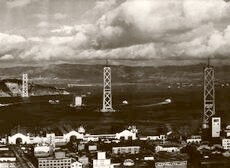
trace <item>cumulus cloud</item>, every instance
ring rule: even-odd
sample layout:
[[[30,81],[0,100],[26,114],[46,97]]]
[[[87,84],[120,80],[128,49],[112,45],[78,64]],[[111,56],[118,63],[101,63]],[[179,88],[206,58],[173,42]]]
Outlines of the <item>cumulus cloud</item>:
[[[9,44],[15,44],[23,42],[25,42],[25,38],[21,36],[17,35],[11,35],[3,33],[0,33],[0,44],[4,44],[8,45]]]
[[[104,0],[102,1],[96,1],[95,4],[94,8],[86,12],[83,16],[83,18],[87,18],[94,22],[94,21],[98,19],[103,15],[111,10],[112,10],[117,7],[123,2],[126,0]]]
[[[25,6],[30,4],[30,3],[38,1],[39,0],[7,0],[7,6],[10,8],[24,7]]]
[[[178,35],[186,33],[203,25],[213,22],[215,23],[228,16],[230,9],[229,4],[221,0],[180,0],[176,1],[170,0],[164,1],[164,2],[156,0],[145,0],[141,1],[137,0],[131,1],[126,1],[116,8],[108,12],[99,19],[97,23],[100,33],[98,38],[98,42],[100,42],[102,47],[107,48],[112,47],[117,47],[125,45],[130,45],[138,43],[155,42],[161,41],[165,39],[174,39]]]
[[[55,13],[54,15],[54,19],[59,20],[66,19],[68,16],[66,14],[60,13]]]
[[[35,42],[40,43],[44,42],[44,41],[42,38],[38,37],[29,37],[27,40],[31,42],[37,43]]]
[[[57,29],[51,30],[51,33],[58,33],[67,34],[68,35],[73,33],[71,32],[75,30],[74,29],[72,26],[63,25],[65,26],[61,26],[63,27]]]
[[[24,46],[26,42],[26,39],[24,37],[17,35],[11,35],[3,33],[0,33],[0,56],[2,56],[5,61],[7,58],[11,58],[10,59],[12,58],[8,56],[4,56],[7,55],[18,54],[20,52],[24,49]]]
[[[38,13],[37,14],[33,14],[35,15],[31,16],[42,20],[47,19],[48,16],[46,14]]]
[[[0,56],[0,60],[4,60],[2,61],[7,60],[11,60],[15,58],[11,55],[9,54],[7,54],[5,55],[1,57]]]
[[[37,25],[37,27],[42,28],[48,27],[49,25],[49,23],[45,21],[41,21],[43,22],[39,22]]]
[[[12,44],[12,48],[1,53],[0,55],[11,55],[17,59],[33,61],[49,60],[50,61],[59,60],[68,61],[80,59],[103,59],[107,58],[112,59],[171,59],[176,60],[177,59],[205,58],[208,56],[219,57],[229,57],[230,37],[230,4],[222,0],[167,0],[163,1],[155,0],[111,0],[107,1],[98,1],[92,11],[86,12],[86,15],[95,15],[94,22],[72,26],[68,25],[64,25],[58,28],[51,30],[49,37],[32,37],[26,38],[13,35],[0,35],[0,43],[2,43],[1,38],[8,42],[13,41],[24,44],[23,46],[17,45],[17,47]],[[40,22],[37,26],[42,28],[48,26],[48,22]],[[65,16],[57,13],[56,19],[64,19]],[[11,52],[16,51],[17,54],[11,54]],[[11,49],[15,47],[15,50]]]
[[[221,0],[181,0],[175,1],[171,0],[167,0],[163,2],[156,0],[146,0],[118,1],[113,0],[109,1],[99,1],[91,13],[94,14],[97,10],[101,16],[96,22],[96,24],[78,25],[72,27],[64,26],[51,32],[69,35],[74,35],[80,32],[86,34],[90,40],[94,42],[93,46],[97,49],[109,49],[128,46],[132,45],[156,42],[155,43],[163,42],[167,43],[172,42],[181,42],[191,40],[205,33],[210,26],[210,23],[217,24],[223,20],[228,18],[230,9],[229,4]]]

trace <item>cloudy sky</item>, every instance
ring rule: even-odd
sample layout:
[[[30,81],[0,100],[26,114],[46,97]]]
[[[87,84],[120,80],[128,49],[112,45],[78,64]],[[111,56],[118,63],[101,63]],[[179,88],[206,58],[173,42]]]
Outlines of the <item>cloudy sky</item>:
[[[111,59],[114,63],[121,64],[125,62],[129,64],[136,63],[144,65],[153,64],[153,65],[182,64],[196,63],[204,61],[208,57],[221,62],[230,63],[230,2],[222,0],[0,0],[0,65],[35,64],[60,63],[64,62],[71,63],[87,62],[92,63],[97,63],[97,60]]]

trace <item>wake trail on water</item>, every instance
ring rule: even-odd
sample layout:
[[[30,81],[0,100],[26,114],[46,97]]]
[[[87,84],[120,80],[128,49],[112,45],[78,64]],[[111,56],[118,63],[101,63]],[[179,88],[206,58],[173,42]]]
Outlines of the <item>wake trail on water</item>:
[[[157,103],[150,104],[137,106],[135,107],[151,107],[161,105],[171,104],[171,102],[172,104],[171,99],[166,99],[165,101]]]

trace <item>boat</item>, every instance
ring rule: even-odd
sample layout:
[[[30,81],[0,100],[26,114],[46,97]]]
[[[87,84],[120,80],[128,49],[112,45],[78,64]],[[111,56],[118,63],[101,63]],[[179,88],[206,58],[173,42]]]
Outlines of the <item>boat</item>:
[[[51,104],[59,104],[61,102],[57,99],[55,100],[49,100],[48,102]]]

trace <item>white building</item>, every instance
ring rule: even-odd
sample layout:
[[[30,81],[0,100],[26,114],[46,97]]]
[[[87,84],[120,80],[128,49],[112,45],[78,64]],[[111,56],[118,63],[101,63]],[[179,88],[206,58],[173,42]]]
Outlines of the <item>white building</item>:
[[[116,134],[116,139],[133,140],[136,140],[137,138],[136,133],[128,130],[125,130],[121,132]]]
[[[55,152],[55,157],[48,157],[42,158],[38,158],[38,168],[76,168],[74,167],[70,167],[72,166],[72,163],[73,165],[74,166],[77,164],[73,164],[74,163],[76,162],[75,159],[70,158],[65,156],[65,152]]]
[[[60,168],[61,166],[64,167],[68,168],[70,167],[72,163],[72,159],[70,158],[57,158],[59,159],[53,158],[38,158],[38,168]]]
[[[34,156],[37,157],[46,157],[52,154],[53,151],[52,146],[51,146],[47,144],[41,144],[34,147]]]
[[[221,125],[221,118],[219,117],[212,117],[212,137],[220,137]]]
[[[112,167],[111,163],[111,159],[106,159],[106,153],[104,152],[98,152],[97,155],[97,159],[94,159],[93,162],[93,168],[110,168]]]
[[[65,144],[69,142],[71,138],[71,137],[75,137],[77,139],[83,139],[84,137],[83,133],[80,133],[74,130],[71,131],[60,136],[55,135],[55,133],[47,133],[46,136],[31,136],[30,134],[26,134],[26,135],[21,133],[17,133],[11,136],[8,136],[8,143],[11,144],[16,144],[17,142],[23,144],[39,144],[46,143],[54,147],[55,147],[56,144]]]
[[[117,154],[138,154],[140,151],[140,146],[125,146],[121,147],[113,147],[112,149],[112,153]]]
[[[141,140],[145,140],[144,141],[146,140],[157,141],[162,141],[166,140],[166,135],[157,135],[153,136],[147,136],[138,138]]]
[[[84,135],[74,130],[66,134],[63,134],[63,137],[64,141],[69,142],[71,138],[71,137],[75,137],[77,139],[83,139],[84,137]]]
[[[76,138],[74,139],[78,139],[83,140],[87,142],[92,141],[99,141],[99,139],[103,139],[118,140],[122,139],[127,140],[135,140],[137,139],[136,132],[131,130],[125,130],[119,133],[113,134],[103,134],[97,135],[85,134],[85,131],[83,127],[82,127],[78,129],[80,130],[79,131],[71,130],[73,131],[63,133],[63,135],[58,136],[53,133],[47,133],[46,136],[33,136],[29,134],[27,134],[17,133],[11,136],[8,136],[8,143],[11,144],[16,144],[17,142],[23,144],[39,144],[46,143],[54,147],[57,145],[64,145],[70,141],[72,136]]]
[[[82,126],[81,125],[78,129],[78,131],[80,134],[84,134],[85,132],[85,128]]]
[[[83,139],[85,141],[89,142],[90,141],[94,142],[99,141],[99,140],[98,136],[94,135],[86,134]]]
[[[29,135],[25,135],[21,133],[18,133],[12,136],[9,136],[8,139],[9,144],[16,144],[18,141],[18,143],[21,142],[23,144],[29,144],[30,143],[30,139]]]
[[[156,168],[187,168],[187,161],[167,161],[169,162],[165,161],[167,162],[156,162],[155,165]]]
[[[154,159],[154,157],[152,156],[144,156],[144,160],[147,161],[153,161]]]
[[[163,151],[166,152],[179,152],[180,150],[180,148],[175,146],[161,146],[159,145],[155,147],[155,151],[156,153],[159,152]]]
[[[81,165],[83,164],[77,161],[76,161],[71,164],[71,168],[82,168],[83,165]]]
[[[225,150],[230,150],[230,139],[222,139],[222,145]]]
[[[75,106],[82,106],[82,97],[80,96],[76,96],[75,99]]]
[[[192,136],[185,141],[189,144],[193,143],[197,144],[201,143],[202,139],[200,135],[194,135],[196,136]]]
[[[230,125],[226,126],[225,133],[226,131],[226,136],[229,137],[230,137]]]
[[[16,157],[12,151],[8,149],[10,148],[3,146],[1,146],[0,149],[0,168],[16,168]]]
[[[7,138],[1,138],[0,140],[0,144],[7,144]]]
[[[79,157],[78,160],[81,164],[82,162],[83,167],[88,165],[89,163],[89,158],[88,157],[84,155],[84,156]]]
[[[8,136],[8,143],[11,144],[21,143],[22,144],[36,144],[47,143],[53,146],[54,147],[55,147],[55,143],[59,142],[60,141],[60,137],[59,136],[55,136],[55,134],[54,133],[50,134],[46,134],[46,136],[45,137],[39,136],[30,136],[29,134],[25,135],[21,133],[17,133],[11,136]],[[67,144],[67,142],[63,137],[62,135],[61,138],[61,142],[66,142]]]

